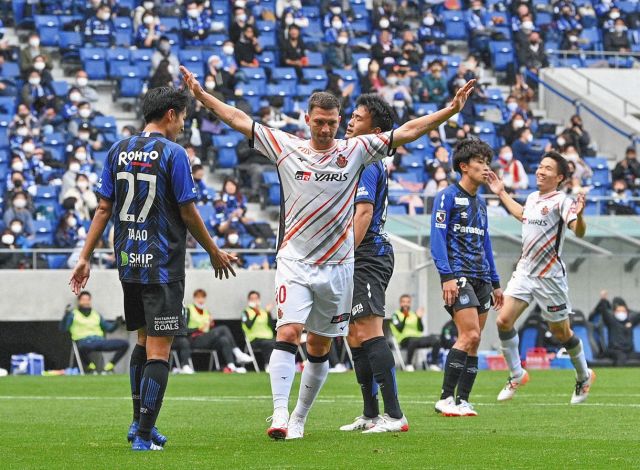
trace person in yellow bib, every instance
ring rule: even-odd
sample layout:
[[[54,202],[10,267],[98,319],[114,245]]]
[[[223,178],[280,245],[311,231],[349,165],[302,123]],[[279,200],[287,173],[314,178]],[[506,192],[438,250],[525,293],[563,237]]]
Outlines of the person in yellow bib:
[[[68,308],[61,322],[61,330],[69,332],[72,340],[77,343],[84,369],[90,372],[97,372],[97,366],[90,358],[90,353],[98,351],[103,352],[115,352],[113,358],[105,364],[103,371],[107,373],[113,372],[116,364],[126,353],[129,347],[128,341],[124,339],[106,339],[106,334],[114,331],[123,324],[122,318],[118,317],[115,321],[106,321],[92,306],[92,297],[89,291],[84,291],[79,294],[76,308]]]
[[[260,293],[253,290],[249,292],[247,299],[247,305],[242,312],[242,326],[244,334],[250,343],[253,350],[260,353],[264,360],[266,370],[268,367],[268,362],[275,345],[275,341],[274,328],[275,322],[270,313],[273,307],[270,303],[266,308],[261,308],[261,300]]]
[[[226,325],[216,325],[210,312],[206,307],[207,292],[202,289],[196,289],[193,294],[193,303],[186,305],[188,336],[175,337],[173,348],[178,351],[180,361],[182,365],[181,373],[193,373],[193,369],[188,364],[192,349],[216,350],[224,363],[224,372],[229,373],[234,372],[245,373],[246,369],[240,365],[253,361],[251,357],[240,350],[237,346],[231,330]]]

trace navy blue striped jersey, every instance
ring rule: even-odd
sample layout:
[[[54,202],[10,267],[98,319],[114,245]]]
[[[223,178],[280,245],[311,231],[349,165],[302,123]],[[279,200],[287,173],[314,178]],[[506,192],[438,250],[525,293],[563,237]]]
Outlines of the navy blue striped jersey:
[[[115,143],[108,152],[102,175],[97,186],[99,196],[114,202],[114,247],[121,281],[146,284],[167,283],[183,279],[185,275],[186,226],[180,215],[179,206],[197,200],[197,191],[192,176],[186,151],[179,145],[165,138],[162,134],[144,132]]]
[[[370,256],[381,256],[393,252],[393,249],[388,236],[384,229],[388,203],[387,196],[388,192],[387,173],[383,162],[379,161],[366,167],[361,174],[355,198],[355,203],[364,202],[368,202],[373,204],[373,213],[370,225],[362,241],[355,251],[355,255],[356,261],[359,257]]]
[[[434,200],[434,205],[431,220],[431,233],[430,237],[431,253],[442,282],[463,277],[480,279],[492,283],[495,288],[499,287],[499,277],[495,267],[491,243],[488,230],[488,222],[486,204],[480,195],[472,196],[457,183],[438,192]]]

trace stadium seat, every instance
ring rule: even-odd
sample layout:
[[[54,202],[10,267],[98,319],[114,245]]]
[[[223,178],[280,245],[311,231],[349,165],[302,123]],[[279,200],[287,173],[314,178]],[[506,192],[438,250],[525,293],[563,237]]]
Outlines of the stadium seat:
[[[511,42],[501,41],[494,41],[489,44],[491,59],[494,70],[502,72],[506,71],[508,67],[514,63],[515,59],[513,46]]]
[[[2,68],[2,72],[0,74],[0,78],[10,79],[14,79],[20,77],[20,71],[18,63],[9,61],[5,62]]]
[[[295,69],[292,67],[276,67],[272,69],[272,80],[276,82],[286,81],[290,81],[297,82],[297,77]]]
[[[98,48],[82,48],[80,51],[80,56],[84,69],[87,73],[90,79],[97,80],[102,80],[107,78],[106,53],[104,49]]]
[[[70,255],[64,254],[47,254],[46,257],[49,269],[67,269],[67,262]]]
[[[66,99],[68,93],[69,87],[69,83],[65,80],[60,80],[58,81],[52,81],[51,84],[55,94],[55,96],[64,98]]]
[[[413,111],[416,116],[422,116],[431,114],[439,109],[436,103],[424,103],[420,102],[418,103],[414,103],[413,107]]]
[[[308,67],[323,67],[324,65],[324,61],[323,54],[319,52],[309,51],[307,51],[308,65]]]
[[[15,97],[0,97],[0,121],[4,120],[6,115],[8,116],[6,124],[1,124],[0,122],[0,127],[7,127],[13,116],[16,112],[17,105],[17,101]]]
[[[328,79],[327,74],[325,70],[321,68],[303,68],[303,78],[308,81],[311,82],[317,86],[322,88],[326,87]]]
[[[431,144],[427,136],[423,135],[417,139],[412,142],[405,144],[405,148],[411,152],[418,151],[422,151],[427,148]]]
[[[454,40],[466,40],[468,34],[463,14],[458,11],[443,11],[442,16],[445,27],[445,35],[447,39]]]
[[[39,35],[42,46],[58,46],[58,41],[60,29],[59,18],[54,15],[35,15],[34,18],[35,24],[35,28]]]
[[[130,53],[129,49],[125,48],[115,48],[113,49],[108,49],[106,55],[106,60],[108,65],[109,73],[110,78],[118,79],[123,77],[125,72],[121,71],[122,67],[126,67],[130,66]]]
[[[160,25],[164,27],[166,32],[180,32],[181,30],[180,19],[175,17],[160,17]]]

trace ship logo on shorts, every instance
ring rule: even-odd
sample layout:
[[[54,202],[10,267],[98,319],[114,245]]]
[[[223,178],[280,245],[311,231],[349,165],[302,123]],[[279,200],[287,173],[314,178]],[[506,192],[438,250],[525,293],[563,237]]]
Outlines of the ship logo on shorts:
[[[348,162],[346,157],[343,157],[345,156],[341,154],[337,157],[336,161],[336,165],[340,168],[345,168]]]
[[[546,206],[544,206],[541,211],[541,213],[544,217],[545,216],[549,213],[549,208]]]

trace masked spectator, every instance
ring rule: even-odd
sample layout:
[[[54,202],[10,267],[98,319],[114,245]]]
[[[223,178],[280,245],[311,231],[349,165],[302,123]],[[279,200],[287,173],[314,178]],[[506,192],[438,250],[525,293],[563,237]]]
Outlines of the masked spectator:
[[[19,221],[21,225],[19,232],[26,236],[32,236],[35,232],[33,221],[33,216],[28,206],[28,200],[26,194],[22,192],[18,192],[13,195],[11,202],[11,206],[4,211],[3,218],[4,224],[13,231],[14,227],[12,225],[14,221]]]
[[[43,49],[40,46],[40,36],[36,31],[29,34],[27,46],[20,50],[20,58],[19,60],[21,73],[23,77],[28,77],[29,72],[33,69],[33,63],[36,57],[41,56],[45,58],[46,66],[50,71],[52,68],[52,64],[50,58],[45,54]]]
[[[254,352],[261,354],[267,371],[270,357],[275,345],[274,325],[274,321],[269,313],[274,306],[268,304],[264,309],[261,305],[261,299],[260,294],[256,291],[250,291],[247,297],[247,305],[242,313],[242,326],[244,333]]]
[[[630,312],[625,301],[620,297],[615,297],[611,303],[607,298],[608,294],[607,291],[602,291],[600,299],[589,319],[602,334],[602,326],[606,326],[608,333],[608,342],[603,352],[605,357],[613,358],[615,366],[625,366],[629,359],[633,359],[640,360],[640,352],[634,350],[633,335],[633,328],[640,323],[640,314]]]
[[[111,8],[106,4],[101,4],[98,8],[95,14],[87,19],[84,26],[84,31],[85,47],[109,47],[115,44],[115,26],[111,19]]]
[[[637,155],[635,147],[631,146],[626,149],[625,158],[617,163],[612,173],[612,180],[624,180],[628,188],[635,190],[640,187],[640,163],[637,159]]]
[[[204,39],[206,39],[210,32],[211,28],[211,19],[208,15],[204,13],[203,7],[196,2],[191,2],[186,5],[185,17],[181,21],[182,34],[186,46],[202,46]]]
[[[506,189],[510,191],[519,189],[523,190],[528,188],[528,176],[522,163],[516,159],[513,158],[513,153],[511,147],[507,146],[502,146],[500,149],[497,162],[499,163],[499,175],[503,181]]]

